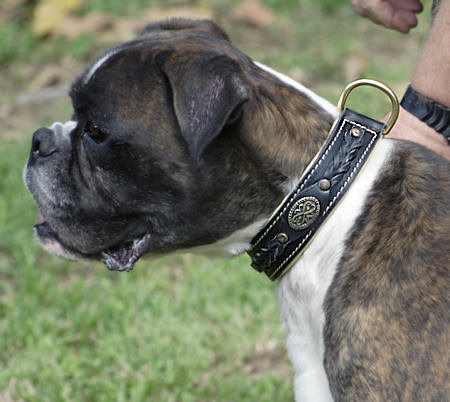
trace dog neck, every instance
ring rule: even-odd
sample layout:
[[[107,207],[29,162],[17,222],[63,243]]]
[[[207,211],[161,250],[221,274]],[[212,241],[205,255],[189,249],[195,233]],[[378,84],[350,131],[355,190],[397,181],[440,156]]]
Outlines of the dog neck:
[[[323,144],[337,113],[336,108],[327,101],[289,78],[258,63],[250,65],[251,71],[248,78],[253,88],[251,101],[244,104],[244,118],[237,129],[239,140],[245,148],[251,150],[247,155],[264,191],[274,195],[273,211],[278,203],[295,188],[303,172]],[[269,219],[272,211],[268,211],[249,225],[214,243],[181,250],[179,252],[192,252],[210,257],[227,257],[239,255],[249,249],[251,240]]]
[[[257,62],[257,73],[252,77],[254,81],[254,99],[246,105],[245,113],[247,117],[244,121],[240,134],[240,138],[252,152],[252,156],[263,169],[268,172],[275,172],[284,178],[281,189],[285,193],[289,193],[295,186],[302,173],[318,151],[325,140],[333,122],[337,116],[336,108],[327,101],[289,78]]]
[[[258,63],[251,65],[252,73],[249,78],[253,87],[253,99],[244,105],[244,118],[238,129],[239,140],[252,152],[247,154],[262,179],[261,183],[267,192],[278,195],[273,206],[274,210],[280,201],[295,188],[303,172],[323,144],[337,113],[335,106],[289,78]],[[237,256],[249,249],[251,240],[267,221],[272,211],[265,214],[247,226],[234,232],[229,236],[211,244],[199,246],[179,252],[192,252],[210,257],[224,257]]]

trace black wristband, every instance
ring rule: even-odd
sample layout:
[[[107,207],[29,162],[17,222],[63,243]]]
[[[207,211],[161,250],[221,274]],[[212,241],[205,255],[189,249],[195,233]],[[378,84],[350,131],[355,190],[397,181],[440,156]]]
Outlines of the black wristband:
[[[404,94],[400,104],[403,108],[418,118],[436,131],[443,135],[447,140],[450,145],[450,108],[447,107],[429,99],[417,92],[409,85]]]

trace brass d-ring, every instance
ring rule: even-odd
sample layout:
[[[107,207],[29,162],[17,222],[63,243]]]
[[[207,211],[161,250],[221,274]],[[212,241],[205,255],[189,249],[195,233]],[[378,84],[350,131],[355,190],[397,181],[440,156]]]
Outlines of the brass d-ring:
[[[369,79],[359,79],[348,84],[344,89],[338,101],[337,108],[339,113],[341,113],[344,107],[346,101],[351,91],[357,87],[366,85],[374,87],[384,92],[388,96],[390,100],[392,105],[392,109],[390,117],[388,121],[382,134],[385,135],[389,133],[396,121],[399,113],[399,103],[397,97],[393,91],[389,87],[382,83],[375,80]]]

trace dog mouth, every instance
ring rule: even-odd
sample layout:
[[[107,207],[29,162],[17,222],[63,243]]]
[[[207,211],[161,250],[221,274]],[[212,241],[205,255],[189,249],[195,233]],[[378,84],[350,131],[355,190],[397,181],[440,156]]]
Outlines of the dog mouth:
[[[106,265],[109,270],[118,271],[124,271],[128,272],[132,270],[136,261],[148,251],[151,235],[149,234],[144,234],[127,243],[104,250],[101,254],[101,261]]]
[[[107,248],[96,254],[86,254],[72,249],[64,244],[58,237],[57,233],[51,228],[43,214],[39,212],[36,219],[37,223],[34,227],[34,231],[37,242],[48,252],[59,257],[71,260],[99,260],[103,262],[109,270],[118,271],[124,271],[128,272],[132,270],[137,260],[148,251],[151,236],[148,234],[141,235],[132,240],[119,245]]]

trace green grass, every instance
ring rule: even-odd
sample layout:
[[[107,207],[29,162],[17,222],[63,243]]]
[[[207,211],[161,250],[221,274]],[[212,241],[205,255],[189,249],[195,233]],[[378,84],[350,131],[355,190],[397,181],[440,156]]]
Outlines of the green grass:
[[[256,400],[267,401],[291,399],[290,369],[286,360],[280,324],[273,291],[273,285],[249,269],[247,258],[231,260],[212,260],[190,256],[176,256],[155,261],[143,261],[129,274],[111,273],[100,263],[72,263],[49,256],[34,244],[31,229],[37,211],[21,182],[21,172],[28,153],[28,144],[9,140],[2,148],[0,166],[0,308],[0,391],[13,387],[13,399],[36,401],[49,400],[112,401],[171,400],[184,401],[237,400]],[[255,359],[254,372],[249,374],[247,368]]]
[[[287,360],[273,285],[250,268],[247,256],[232,260],[210,260],[189,255],[167,257],[156,261],[140,261],[130,274],[111,273],[100,263],[68,262],[48,255],[35,244],[31,230],[37,210],[22,183],[22,170],[27,158],[31,134],[36,127],[69,118],[71,113],[67,97],[27,109],[19,108],[0,124],[0,400],[35,401],[288,401],[293,399],[291,375],[292,371]],[[303,83],[335,103],[347,79],[345,61],[355,55],[365,61],[362,75],[382,80],[400,93],[409,79],[417,53],[424,39],[430,17],[424,16],[418,29],[409,37],[382,29],[355,16],[346,1],[332,2],[264,0],[276,14],[277,20],[273,27],[263,30],[239,25],[227,16],[234,2],[215,0],[206,4],[219,12],[216,19],[229,31],[234,43],[256,59],[290,75],[300,74]],[[8,21],[0,24],[0,82],[7,82],[9,90],[0,93],[0,99],[8,101],[27,91],[27,83],[45,64],[56,63],[68,54],[83,64],[95,55],[95,36],[84,36],[74,42],[56,38],[39,39],[32,36],[25,21]],[[350,107],[375,117],[380,117],[390,108],[383,96],[359,89],[350,98]],[[92,0],[86,3],[86,12],[97,10],[117,15],[135,15],[145,4],[158,5],[162,2]]]
[[[281,330],[273,293],[273,285],[249,270],[247,258],[227,261],[213,261],[193,256],[176,256],[151,262],[141,261],[131,274],[110,273],[99,263],[70,263],[49,256],[37,248],[32,239],[31,229],[36,209],[21,183],[21,172],[28,148],[22,143],[8,142],[2,150],[0,166],[1,177],[0,222],[0,297],[0,390],[14,383],[15,397],[34,401],[51,400],[108,401],[117,400],[214,400],[219,392],[226,400],[287,400],[291,398],[291,388],[288,380],[289,368],[286,361]],[[284,375],[273,374],[270,366],[258,365],[251,376],[244,375],[246,366],[258,352],[254,343],[264,351],[264,345],[272,343],[281,357],[274,368]]]

